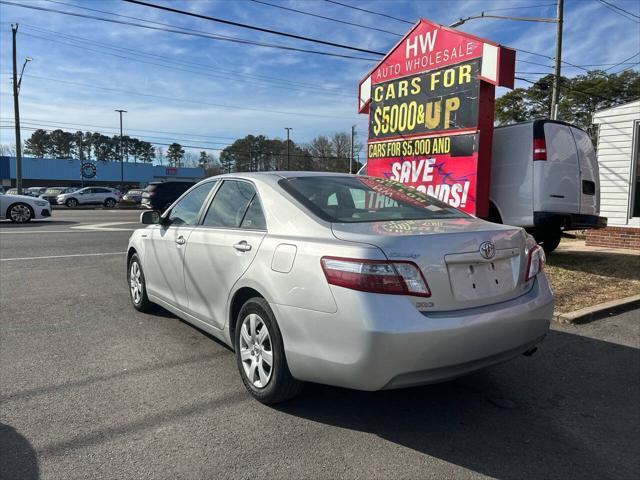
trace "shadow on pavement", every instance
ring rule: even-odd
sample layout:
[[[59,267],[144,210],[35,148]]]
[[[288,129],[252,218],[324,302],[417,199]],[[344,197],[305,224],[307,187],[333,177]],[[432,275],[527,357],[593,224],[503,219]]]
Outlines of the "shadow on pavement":
[[[39,466],[35,451],[27,439],[19,433],[12,427],[8,425],[0,423],[0,478],[5,479],[13,479],[30,480],[39,478]]]
[[[302,397],[277,407],[281,412],[329,425],[375,434],[388,441],[492,477],[513,479],[520,478],[640,478],[640,445],[637,441],[640,424],[640,350],[576,335],[552,331],[541,346],[541,353],[531,358],[523,358],[447,383],[410,389],[367,393],[310,384]]]

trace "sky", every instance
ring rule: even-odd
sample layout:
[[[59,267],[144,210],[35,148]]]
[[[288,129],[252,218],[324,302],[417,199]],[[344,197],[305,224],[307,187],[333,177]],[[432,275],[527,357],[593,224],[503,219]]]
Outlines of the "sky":
[[[159,144],[175,141],[192,147],[190,153],[205,149],[215,155],[233,140],[251,134],[286,139],[285,127],[291,127],[291,139],[302,145],[317,135],[350,130],[353,124],[361,141],[367,137],[367,116],[357,114],[357,85],[380,56],[282,37],[114,0],[0,0],[167,29],[187,29],[196,36],[0,4],[0,144],[14,144],[11,69],[11,23],[18,23],[18,65],[30,56],[21,85],[20,104],[24,141],[34,128],[100,131],[111,136],[119,131],[118,109],[128,110],[123,117],[125,134]],[[389,16],[376,15],[322,0],[208,0],[187,1],[147,0],[154,3],[265,28],[386,53],[412,26],[408,24],[422,17],[447,26],[461,17],[481,14],[539,17],[555,17],[555,0],[337,0],[342,3]],[[614,67],[640,51],[640,2],[632,0],[565,0],[562,59],[574,65],[617,72],[629,68],[638,69],[639,55]],[[517,75],[533,80],[552,71],[556,24],[479,19],[457,27],[462,31],[517,49]],[[358,57],[341,58],[202,37],[211,35]],[[349,25],[264,4],[267,3],[360,25]],[[563,64],[562,74],[570,77],[584,73],[582,69]],[[516,86],[528,86],[517,80]]]

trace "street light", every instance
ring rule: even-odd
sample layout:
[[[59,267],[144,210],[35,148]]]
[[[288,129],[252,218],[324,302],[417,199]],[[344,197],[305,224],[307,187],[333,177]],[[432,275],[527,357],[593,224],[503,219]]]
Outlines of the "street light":
[[[120,122],[120,152],[121,174],[121,192],[124,192],[124,182],[123,159],[123,131],[122,114],[128,112],[125,110],[117,109],[113,111],[120,113],[119,114]]]
[[[555,64],[551,108],[551,119],[557,119],[557,114],[559,95],[559,84],[561,72],[562,29],[563,27],[563,6],[564,0],[557,0],[557,18],[525,17],[517,17],[494,15],[488,15],[483,12],[479,14],[460,19],[448,26],[453,29],[465,23],[470,20],[485,18],[500,19],[520,21],[551,23],[556,23],[556,45]]]

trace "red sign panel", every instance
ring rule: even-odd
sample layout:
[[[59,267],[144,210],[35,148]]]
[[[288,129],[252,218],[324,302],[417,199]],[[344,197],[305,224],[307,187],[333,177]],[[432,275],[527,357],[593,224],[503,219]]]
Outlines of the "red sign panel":
[[[367,171],[369,175],[395,180],[445,201],[455,207],[478,216],[487,216],[489,203],[490,162],[493,122],[494,85],[513,86],[515,52],[479,38],[423,20],[422,19],[360,83],[359,112],[369,114],[369,135],[367,157]]]

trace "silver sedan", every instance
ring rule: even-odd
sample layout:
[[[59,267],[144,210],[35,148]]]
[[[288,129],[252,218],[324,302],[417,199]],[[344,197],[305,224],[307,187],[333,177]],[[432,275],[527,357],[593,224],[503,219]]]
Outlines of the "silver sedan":
[[[388,180],[339,174],[300,172],[271,172],[222,175],[204,180],[186,192],[162,215],[154,211],[143,212],[140,219],[148,227],[134,231],[128,246],[127,276],[132,304],[139,311],[150,311],[156,303],[234,348],[239,372],[248,391],[262,403],[277,403],[298,394],[304,382],[315,382],[363,390],[391,389],[447,380],[533,351],[547,333],[553,310],[553,296],[543,270],[544,252],[523,229],[489,223],[466,214],[421,193]]]

